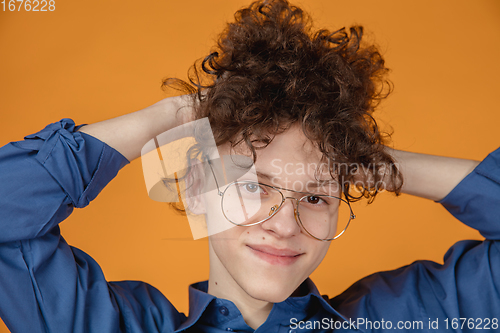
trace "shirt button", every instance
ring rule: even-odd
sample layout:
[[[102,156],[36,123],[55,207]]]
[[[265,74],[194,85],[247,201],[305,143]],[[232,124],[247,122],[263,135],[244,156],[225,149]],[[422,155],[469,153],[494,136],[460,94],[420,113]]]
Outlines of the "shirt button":
[[[234,331],[230,328],[226,328],[226,331]]]
[[[229,315],[229,309],[228,311],[227,307],[223,306],[221,306],[219,310],[219,311],[222,315],[227,316]],[[230,330],[229,328],[228,330]]]

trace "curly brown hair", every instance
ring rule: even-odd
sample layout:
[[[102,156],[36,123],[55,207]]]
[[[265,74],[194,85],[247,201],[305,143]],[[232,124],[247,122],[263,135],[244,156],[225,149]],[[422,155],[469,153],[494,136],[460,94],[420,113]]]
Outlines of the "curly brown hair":
[[[391,190],[399,194],[402,184],[402,177],[389,154],[385,152],[383,144],[387,138],[380,130],[372,114],[378,103],[390,93],[392,85],[385,77],[388,71],[376,46],[362,43],[363,30],[361,26],[350,27],[349,34],[345,28],[332,32],[325,29],[313,30],[311,17],[301,9],[284,0],[260,0],[236,12],[234,23],[229,23],[219,38],[215,50],[192,67],[189,78],[191,84],[170,78],[163,81],[164,87],[180,87],[194,95],[197,107],[195,111],[197,118],[208,117],[217,146],[230,143],[233,148],[242,143],[246,144],[256,160],[256,151],[265,147],[272,141],[275,135],[283,132],[295,124],[299,124],[307,138],[317,146],[326,161],[330,161],[332,176],[341,181],[344,196],[351,201],[366,197],[370,203],[381,189],[376,184],[391,182]],[[354,180],[360,181],[359,166],[368,166],[369,173],[361,175],[363,185],[358,184],[356,194],[352,192]]]

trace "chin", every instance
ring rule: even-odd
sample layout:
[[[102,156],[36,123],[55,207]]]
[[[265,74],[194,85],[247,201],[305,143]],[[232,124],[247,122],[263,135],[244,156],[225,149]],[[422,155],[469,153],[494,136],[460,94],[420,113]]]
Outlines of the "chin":
[[[260,288],[260,289],[253,291],[247,291],[247,292],[252,298],[263,301],[273,303],[279,303],[284,301],[292,294],[287,292],[282,292],[274,290],[264,290],[264,288]]]
[[[282,279],[275,281],[268,279],[266,280],[258,281],[242,286],[246,293],[255,299],[273,303],[279,303],[284,301],[293,294],[293,293],[298,287],[300,283],[296,281],[285,281]]]

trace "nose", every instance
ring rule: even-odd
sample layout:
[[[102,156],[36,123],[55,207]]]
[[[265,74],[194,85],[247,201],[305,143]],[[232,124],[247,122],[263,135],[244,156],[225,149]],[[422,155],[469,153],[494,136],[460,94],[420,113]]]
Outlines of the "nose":
[[[284,238],[288,238],[298,234],[301,232],[300,227],[297,221],[296,214],[297,203],[297,199],[292,197],[285,197],[285,202],[281,206],[274,214],[270,219],[262,223],[262,227],[266,230],[273,233],[277,237]],[[290,199],[289,202],[286,199]]]

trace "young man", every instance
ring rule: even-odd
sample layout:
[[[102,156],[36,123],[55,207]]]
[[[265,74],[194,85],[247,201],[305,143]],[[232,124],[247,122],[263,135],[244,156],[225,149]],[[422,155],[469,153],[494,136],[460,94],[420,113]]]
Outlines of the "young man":
[[[0,153],[0,173],[2,189],[0,250],[2,275],[9,277],[0,283],[0,313],[13,332],[92,332],[257,331],[266,332],[354,330],[357,326],[361,331],[405,329],[396,325],[410,321],[423,322],[414,331],[431,330],[428,318],[437,319],[441,329],[450,328],[456,318],[473,318],[475,327],[498,329],[495,314],[499,310],[498,284],[498,210],[495,198],[499,198],[498,153],[493,154],[477,167],[478,162],[393,151],[383,147],[375,124],[370,118],[379,75],[384,71],[383,62],[374,48],[359,48],[360,30],[352,30],[350,37],[344,33],[307,35],[302,13],[281,0],[268,3],[257,3],[239,13],[238,21],[227,30],[221,41],[219,54],[207,57],[205,69],[215,78],[191,110],[188,97],[169,98],[136,113],[76,129],[69,119],[53,124],[23,141],[4,146]],[[210,270],[209,282],[194,284],[190,290],[191,311],[188,318],[178,312],[156,289],[139,282],[106,282],[100,268],[88,255],[67,245],[60,235],[57,224],[69,215],[73,207],[85,207],[127,162],[139,157],[143,144],[163,132],[206,115],[210,120],[220,155],[241,154],[253,157],[258,183],[248,182],[240,189],[259,193],[259,197],[281,192],[284,200],[263,219],[250,226],[236,226],[210,237]],[[466,223],[479,229],[489,241],[458,243],[449,254],[444,266],[423,262],[392,272],[378,274],[361,281],[343,294],[333,299],[322,298],[308,277],[319,264],[328,250],[332,234],[317,233],[316,222],[337,223],[336,217],[306,219],[305,205],[317,206],[312,216],[323,216],[320,211],[329,196],[352,198],[355,194],[350,187],[332,188],[332,183],[362,181],[367,197],[376,194],[375,180],[382,180],[388,188],[439,201]],[[222,209],[229,185],[220,185],[222,197],[207,193],[198,199],[198,213],[206,215],[208,223],[230,223],[227,212]],[[351,170],[332,169],[318,175],[313,168],[299,171],[300,164],[319,164],[325,161],[350,162]],[[381,168],[363,178],[352,168],[376,161]],[[317,184],[312,190],[298,193],[288,184]],[[404,176],[403,186],[397,173],[385,174],[396,164]],[[293,166],[286,172],[275,172],[276,163]],[[203,177],[206,182],[217,182],[215,178]]]

